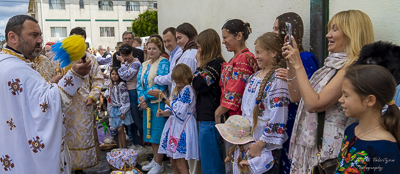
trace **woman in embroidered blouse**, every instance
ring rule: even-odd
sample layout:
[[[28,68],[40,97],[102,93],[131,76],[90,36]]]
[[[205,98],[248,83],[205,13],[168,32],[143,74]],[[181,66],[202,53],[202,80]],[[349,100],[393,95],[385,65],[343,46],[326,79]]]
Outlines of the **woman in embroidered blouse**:
[[[223,140],[215,127],[215,119],[214,115],[215,111],[220,104],[221,90],[219,83],[222,63],[226,61],[222,58],[220,37],[214,29],[208,29],[201,32],[196,38],[198,49],[196,57],[197,61],[197,68],[194,74],[192,83],[193,87],[197,92],[197,103],[196,107],[197,117],[197,121],[199,121],[199,144],[201,157],[206,160],[201,161],[202,165],[202,173],[225,173],[223,158],[223,153],[222,146]]]
[[[338,158],[339,164],[335,173],[337,174],[346,173],[361,173],[365,174],[374,173],[398,173],[400,169],[399,163],[400,159],[400,123],[400,111],[393,99],[396,89],[396,84],[395,80],[390,72],[382,66],[374,65],[358,65],[347,68],[342,87],[343,94],[339,101],[346,116],[360,119],[358,123],[354,123],[346,129],[345,134]]]
[[[143,125],[148,125],[147,124],[147,116],[146,108],[151,108],[151,119],[150,138],[144,135],[144,142],[150,142],[152,146],[154,157],[149,165],[143,166],[144,170],[149,171],[152,167],[161,168],[162,163],[163,155],[158,154],[158,150],[162,131],[167,118],[161,117],[156,117],[157,109],[158,111],[159,102],[158,98],[152,96],[147,94],[148,90],[158,89],[161,91],[166,91],[166,85],[160,85],[154,84],[154,80],[155,76],[160,75],[164,75],[168,74],[169,70],[169,61],[165,58],[161,56],[161,49],[162,43],[158,38],[152,37],[147,43],[148,52],[149,60],[145,61],[141,66],[138,73],[137,78],[137,88],[140,106],[143,110]],[[160,109],[164,110],[164,102],[161,102]],[[143,131],[148,133],[146,126],[144,126]]]
[[[138,102],[138,96],[136,88],[137,84],[137,74],[141,64],[141,62],[136,58],[132,56],[133,48],[130,44],[125,44],[120,47],[119,51],[121,56],[117,55],[116,54],[116,58],[121,62],[121,68],[118,69],[118,73],[122,80],[126,81],[130,99],[130,107],[134,124],[128,126],[128,134],[131,142],[135,145],[143,145],[142,141],[143,133],[143,120],[139,113]],[[137,131],[139,131],[139,136],[137,135]]]
[[[253,125],[253,136],[256,141],[255,145],[250,145],[250,150],[254,146],[267,147],[267,149],[272,151],[276,164],[281,163],[282,144],[287,138],[287,134],[285,130],[288,115],[289,95],[286,81],[276,77],[276,69],[285,67],[286,65],[285,61],[281,54],[281,46],[283,45],[283,41],[276,33],[268,32],[256,39],[255,44],[255,49],[257,64],[261,70],[250,76],[248,83],[246,85],[242,100],[243,100],[242,106],[241,108],[243,116],[250,120]],[[267,172],[269,173],[279,173],[280,165],[274,165],[272,169]],[[260,154],[250,156],[254,157],[259,156]]]
[[[293,47],[286,42],[282,48],[284,50],[283,55],[289,62],[288,83],[290,98],[292,102],[298,102],[300,101],[290,142],[289,157],[292,160],[291,173],[309,173],[312,167],[318,163],[316,154],[319,151],[316,145],[317,135],[317,112],[325,112],[325,119],[323,137],[323,142],[321,152],[321,162],[337,157],[339,151],[344,129],[349,124],[355,120],[348,120],[340,109],[340,105],[337,102],[341,95],[341,89],[346,67],[356,61],[363,45],[374,42],[374,37],[372,23],[368,16],[360,10],[350,10],[340,12],[334,15],[328,24],[329,31],[326,36],[328,39],[328,50],[330,53],[325,60],[324,66],[314,73],[309,82],[297,48],[296,40],[292,37]]]
[[[252,57],[248,60],[254,60],[254,56],[248,49],[245,43],[248,37],[251,32],[250,23],[245,23],[239,19],[233,19],[228,21],[223,25],[222,30],[222,42],[226,47],[227,51],[234,52],[234,57],[227,63],[223,63],[221,73],[220,85],[222,93],[221,97],[221,101],[220,105],[215,112],[215,120],[217,124],[221,122],[221,116],[226,113],[230,116],[233,115],[241,115],[241,111],[240,109],[243,91],[248,78],[254,73],[253,69],[250,66],[248,61],[246,57]]]

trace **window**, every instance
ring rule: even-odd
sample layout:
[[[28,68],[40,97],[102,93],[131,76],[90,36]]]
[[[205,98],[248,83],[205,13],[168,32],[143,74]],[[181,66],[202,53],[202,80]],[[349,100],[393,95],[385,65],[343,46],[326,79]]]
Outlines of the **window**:
[[[126,1],[126,11],[140,11],[140,3],[138,2]]]
[[[84,9],[84,0],[79,0],[79,5],[80,9]]]
[[[157,9],[157,2],[153,2],[153,9]]]
[[[111,1],[98,1],[99,10],[104,11],[113,11],[113,2]]]
[[[100,27],[100,37],[113,37],[115,36],[114,31],[114,27]]]
[[[65,9],[65,0],[49,0],[49,8],[52,9]]]
[[[125,31],[132,31],[132,27],[127,27],[127,30]]]
[[[51,31],[51,37],[67,37],[67,28],[65,27],[50,27]]]

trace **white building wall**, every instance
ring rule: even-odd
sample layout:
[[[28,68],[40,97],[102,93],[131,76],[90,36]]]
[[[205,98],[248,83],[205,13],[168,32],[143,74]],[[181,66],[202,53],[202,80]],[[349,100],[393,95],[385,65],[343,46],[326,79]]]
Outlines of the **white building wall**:
[[[85,0],[84,10],[79,8],[79,0],[65,0],[65,9],[49,9],[49,0],[36,0],[36,17],[43,32],[44,43],[53,42],[63,38],[51,37],[50,27],[66,27],[68,36],[71,29],[77,27],[85,27],[87,35],[87,40],[91,45],[92,47],[97,48],[99,45],[110,46],[113,50],[117,42],[122,41],[122,33],[127,30],[127,27],[131,27],[133,19],[137,18],[139,14],[145,11],[148,7],[148,3],[144,1],[140,1],[140,11],[126,11],[125,1],[113,1],[113,11],[100,11],[98,5],[98,0]],[[114,27],[114,37],[100,37],[100,27]]]
[[[252,52],[254,52],[254,40],[263,33],[272,30],[273,23],[278,15],[290,11],[298,13],[302,17],[305,28],[305,32],[303,40],[305,49],[309,51],[310,19],[310,0],[280,0],[276,1],[270,0],[252,0],[248,1],[238,0],[189,0],[171,0],[165,1],[158,1],[159,7],[158,11],[159,23],[159,33],[161,34],[164,29],[170,26],[176,27],[183,22],[188,22],[195,26],[199,33],[203,30],[209,28],[215,29],[221,36],[221,26],[229,19],[238,18],[250,23],[253,32],[247,41],[247,45]],[[375,36],[375,40],[385,40],[400,44],[400,36],[397,32],[400,25],[400,0],[384,0],[380,1],[374,0],[330,0],[329,9],[329,15],[330,19],[337,12],[350,9],[356,9],[361,10],[369,15],[373,23]],[[223,55],[227,61],[234,55],[227,52],[223,44]]]
[[[309,18],[310,14],[310,0],[280,0],[276,1],[272,0],[252,0],[248,1],[238,0],[185,0],[162,0],[158,2],[158,10],[159,32],[161,35],[164,29],[171,26],[176,27],[184,22],[189,22],[197,29],[198,33],[208,28],[213,28],[221,35],[221,28],[228,19],[233,19],[237,18],[250,23],[253,33],[248,36],[247,45],[251,52],[254,52],[254,42],[256,38],[266,32],[272,31],[273,24],[277,16],[286,12],[292,11],[297,13],[302,17],[305,28],[305,32],[303,40],[305,49],[309,49],[309,28],[310,22]],[[226,51],[224,45],[222,45],[223,55],[226,60],[232,59],[233,54]]]
[[[330,9],[329,16],[331,17],[338,12],[345,10],[353,9],[360,10],[366,13],[370,18],[373,24],[374,29],[375,41],[383,40],[384,41],[389,41],[399,45],[400,43],[400,34],[398,34],[399,29],[400,25],[400,0],[379,0],[381,1],[373,0],[331,0],[329,6],[330,4]]]

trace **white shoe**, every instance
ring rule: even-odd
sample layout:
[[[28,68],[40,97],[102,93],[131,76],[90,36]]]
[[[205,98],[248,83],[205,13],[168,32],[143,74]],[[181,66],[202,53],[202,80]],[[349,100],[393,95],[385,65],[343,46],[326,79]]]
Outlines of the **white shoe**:
[[[164,170],[164,169],[163,162],[161,167],[158,163],[155,163],[155,164],[147,174],[159,174],[163,172]]]
[[[142,170],[145,171],[149,171],[155,166],[156,162],[155,163],[154,158],[150,163],[142,167]]]

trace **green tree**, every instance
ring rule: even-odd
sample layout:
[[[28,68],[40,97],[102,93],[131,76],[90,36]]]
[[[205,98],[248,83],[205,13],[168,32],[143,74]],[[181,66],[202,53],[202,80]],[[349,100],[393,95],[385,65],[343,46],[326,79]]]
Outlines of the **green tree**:
[[[132,23],[132,30],[138,38],[139,37],[148,36],[152,34],[158,33],[158,23],[157,10],[146,10],[146,11],[138,16]]]

